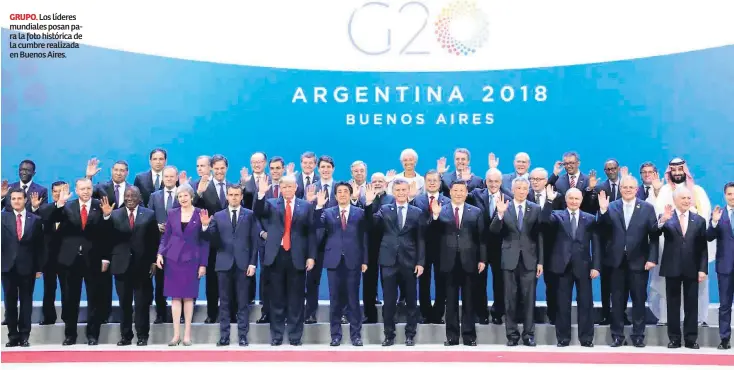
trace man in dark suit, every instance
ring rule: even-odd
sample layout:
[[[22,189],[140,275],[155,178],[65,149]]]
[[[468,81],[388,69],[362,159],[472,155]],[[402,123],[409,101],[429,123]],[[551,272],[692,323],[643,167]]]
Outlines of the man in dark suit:
[[[110,273],[114,276],[116,289],[122,312],[122,318],[120,324],[121,338],[117,346],[126,346],[132,344],[133,332],[133,299],[135,303],[135,329],[138,346],[146,346],[148,341],[150,326],[150,299],[152,295],[152,283],[151,278],[155,271],[155,264],[159,241],[159,231],[154,211],[140,206],[141,198],[140,190],[134,186],[128,186],[124,194],[124,207],[116,209],[108,216],[103,217],[112,233],[108,237],[112,241]],[[109,206],[107,199],[102,198],[102,207]]]
[[[446,281],[446,337],[445,346],[454,346],[459,344],[459,335],[466,346],[476,346],[476,335],[474,305],[474,287],[478,274],[486,268],[487,252],[483,238],[484,220],[481,209],[465,203],[468,191],[465,181],[457,180],[451,186],[451,202],[442,206],[435,202],[431,208],[432,215],[429,223],[440,229],[441,248],[440,253],[441,264],[440,269]],[[459,322],[459,295],[462,300],[461,326]]]
[[[681,285],[683,288],[683,307],[684,311],[683,336],[686,348],[699,349],[697,341],[698,333],[697,321],[698,315],[698,298],[699,284],[704,282],[708,273],[707,252],[706,223],[703,217],[690,211],[692,200],[691,191],[686,187],[676,187],[673,193],[675,212],[672,206],[668,205],[658,223],[664,237],[664,246],[661,260],[660,275],[665,278],[667,301],[667,315],[669,344],[667,348],[680,348],[681,342],[680,314],[681,302]]]
[[[298,198],[305,199],[306,189],[311,185],[320,179],[319,174],[315,171],[317,159],[315,153],[308,150],[301,155],[300,160],[301,171],[296,176],[297,186],[296,195]]]
[[[654,206],[635,197],[638,187],[636,178],[626,175],[620,180],[621,199],[611,202],[603,189],[599,194],[599,220],[602,233],[608,237],[604,241],[604,256],[603,263],[610,278],[611,302],[611,321],[612,347],[618,347],[626,344],[624,333],[624,312],[627,307],[628,296],[632,298],[632,317],[633,325],[631,337],[634,347],[644,347],[647,289],[650,269],[654,268],[658,261],[660,228],[658,229]]]
[[[422,322],[426,324],[444,324],[444,316],[446,301],[446,291],[445,280],[440,272],[441,228],[436,225],[430,224],[422,230],[425,244],[425,254],[424,273],[419,276],[419,299]],[[442,206],[450,203],[450,198],[446,197],[440,193],[441,179],[437,171],[429,170],[425,175],[425,193],[420,194],[411,201],[411,205],[418,207],[427,221],[432,215],[431,208],[435,202]],[[433,305],[431,301],[431,286],[433,282],[435,295]],[[431,268],[433,268],[433,279],[431,275]]]
[[[342,338],[342,315],[348,306],[348,321],[350,325],[350,339],[353,346],[363,346],[361,335],[362,321],[361,308],[359,302],[359,287],[362,273],[367,270],[367,240],[368,220],[363,209],[350,205],[350,201],[353,190],[350,184],[343,182],[334,183],[337,202],[337,206],[324,209],[327,202],[326,192],[322,190],[318,192],[316,209],[314,213],[314,226],[322,231],[325,242],[325,249],[323,267],[327,269],[327,276],[329,285],[330,309],[331,346],[340,346]]]
[[[106,230],[103,223],[103,213],[110,215],[113,209],[109,203],[103,209],[99,200],[92,198],[92,183],[90,179],[84,178],[76,181],[76,192],[78,199],[68,202],[72,194],[65,191],[60,195],[50,222],[60,222],[61,245],[59,251],[58,262],[64,276],[62,303],[63,319],[65,323],[65,339],[62,345],[75,345],[77,338],[77,322],[80,300],[82,281],[85,283],[88,303],[88,313],[86,332],[88,345],[97,345],[101,323],[104,318],[99,313],[100,300],[96,297],[100,294],[100,284],[104,283],[102,275],[109,276],[108,271],[110,260],[109,241],[106,240]]]
[[[9,200],[5,198],[7,193],[10,189],[22,189],[26,195],[26,209],[31,211],[31,195],[37,193],[42,205],[48,202],[48,189],[32,181],[36,173],[36,166],[34,162],[28,158],[20,162],[18,172],[20,181],[8,184],[8,180],[2,180],[2,198],[0,201],[2,203],[2,207],[8,211],[12,210]]]
[[[512,187],[512,181],[518,177],[524,177],[529,180],[530,175],[529,174],[530,166],[531,162],[528,154],[524,152],[520,152],[515,155],[513,163],[514,172],[502,175],[502,188],[504,193],[509,193]],[[499,164],[499,158],[495,157],[494,153],[489,153],[489,168],[496,168]]]
[[[567,152],[563,154],[563,160],[555,162],[553,173],[548,179],[548,183],[554,186],[555,190],[562,195],[570,188],[578,188],[582,193],[584,200],[581,206],[581,210],[588,213],[595,214],[598,206],[594,190],[598,182],[596,175],[596,171],[591,170],[588,177],[579,170],[580,160],[578,153],[574,152]],[[562,166],[567,171],[562,175],[560,175]]]
[[[651,162],[644,162],[640,167],[640,174],[642,183],[639,187],[636,195],[639,199],[643,200],[647,200],[650,196],[650,195],[654,190],[653,186],[653,182],[660,179],[657,167]]]
[[[267,225],[268,233],[264,253],[263,263],[271,273],[270,329],[271,333],[271,345],[278,346],[282,344],[286,319],[289,327],[288,337],[291,345],[298,346],[302,345],[305,274],[314,267],[316,252],[315,232],[312,227],[313,221],[313,205],[305,200],[295,198],[296,182],[294,176],[284,176],[280,182],[281,198],[263,200],[269,186],[266,178],[262,178],[259,185],[258,198],[255,202],[253,212]]]
[[[55,324],[57,317],[55,303],[57,287],[58,285],[61,289],[63,297],[63,285],[62,272],[59,268],[58,263],[58,257],[60,242],[59,224],[51,221],[51,215],[56,207],[56,203],[64,188],[68,189],[68,184],[63,181],[57,181],[52,184],[52,203],[41,204],[37,212],[44,224],[43,229],[44,229],[45,259],[43,270],[43,280],[44,284],[42,309],[43,317],[39,325],[51,325]]]
[[[501,259],[505,292],[506,321],[506,334],[508,339],[507,346],[516,346],[521,337],[517,327],[517,323],[512,313],[516,312],[517,302],[519,293],[523,304],[523,330],[522,337],[524,346],[535,346],[534,331],[534,316],[536,285],[537,280],[543,272],[544,251],[542,229],[540,219],[540,207],[532,202],[527,202],[527,196],[529,192],[529,181],[520,177],[513,180],[512,190],[514,198],[511,202],[502,200],[497,203],[496,213],[490,226],[490,231],[503,237]]]
[[[476,188],[470,192],[466,202],[480,208],[484,217],[483,239],[487,247],[488,262],[491,268],[492,277],[493,303],[491,312],[492,316],[492,322],[497,325],[502,325],[502,317],[505,313],[504,300],[504,288],[501,264],[501,249],[502,237],[489,231],[489,226],[496,212],[496,205],[503,193],[509,196],[509,192],[505,193],[502,188],[503,176],[497,168],[490,168],[486,173],[485,178],[486,188]],[[479,274],[477,288],[475,292],[475,311],[479,319],[479,323],[485,325],[489,323],[490,313],[488,307],[487,287],[488,271],[486,269]]]
[[[228,161],[226,157],[217,154],[211,157],[208,161],[214,178],[210,178],[207,174],[202,175],[200,181],[193,186],[196,190],[194,201],[195,207],[206,209],[209,215],[213,215],[227,207],[226,190],[227,186],[233,184],[226,180],[226,176],[228,168]],[[207,269],[206,279],[207,316],[205,323],[212,324],[217,322],[219,310],[219,289],[216,269]],[[212,249],[209,254],[208,266],[216,266],[216,252]],[[232,299],[230,310],[232,323],[237,321],[234,315],[237,311],[236,305],[236,301]],[[198,168],[198,161],[204,161],[206,157],[201,157],[197,162]]]
[[[727,205],[723,208],[716,206],[712,213],[711,222],[707,230],[707,237],[708,241],[717,240],[716,261],[716,268],[720,301],[719,312],[719,331],[721,342],[718,347],[720,349],[731,349],[731,311],[732,301],[734,294],[734,182],[729,182],[724,187],[724,194]]]
[[[578,337],[581,345],[585,347],[593,347],[594,332],[593,311],[592,280],[598,277],[601,266],[601,247],[599,242],[597,222],[594,215],[581,211],[582,195],[580,190],[571,187],[565,194],[567,210],[552,211],[553,202],[557,194],[549,184],[546,189],[546,204],[541,213],[541,220],[552,228],[548,233],[553,240],[553,252],[545,269],[551,271],[558,276],[557,313],[555,327],[558,348],[569,346],[571,339],[571,329],[572,299],[574,284],[577,292],[578,324]]]
[[[146,207],[154,212],[154,213],[159,232],[159,238],[165,231],[165,225],[167,221],[168,213],[170,209],[180,207],[177,197],[177,184],[176,180],[179,176],[177,168],[173,166],[166,166],[162,171],[162,178],[163,188],[152,193]],[[154,275],[155,287],[154,299],[156,307],[156,317],[153,324],[160,324],[166,322],[170,323],[167,312],[167,298],[163,295],[164,275],[162,271],[156,271]]]
[[[257,196],[258,191],[257,187],[262,177],[268,178],[268,176],[265,172],[268,158],[264,152],[256,152],[251,155],[250,164],[253,172],[251,175],[246,167],[242,167],[240,174],[240,184],[244,191],[243,206],[248,209],[252,209],[255,200]]]
[[[32,302],[35,279],[41,276],[43,260],[43,248],[44,244],[43,225],[41,218],[26,209],[26,194],[22,188],[14,188],[8,192],[9,204],[12,210],[2,212],[2,238],[1,242],[2,282],[6,313],[6,322],[8,329],[8,341],[5,347],[30,346],[28,341],[31,329]],[[17,305],[20,301],[20,313]]]
[[[230,344],[230,319],[233,314],[229,312],[230,308],[230,300],[236,300],[238,309],[236,313],[238,329],[238,345],[243,346],[248,346],[249,314],[249,298],[250,280],[254,279],[257,263],[260,226],[252,211],[241,206],[243,195],[242,187],[238,184],[230,184],[227,188],[227,197],[228,207],[215,214],[208,230],[212,234],[211,242],[213,247],[217,252],[215,269],[218,275],[220,306],[219,318],[220,328],[220,338],[216,346],[226,346]]]
[[[366,188],[365,194],[366,210],[371,224],[384,231],[379,249],[379,263],[381,271],[384,300],[383,313],[385,339],[381,345],[386,346],[394,346],[395,330],[395,315],[398,298],[398,290],[399,282],[404,282],[407,321],[405,328],[406,345],[411,346],[415,345],[415,337],[418,322],[416,280],[423,272],[425,261],[425,254],[424,231],[425,219],[420,209],[408,204],[408,196],[409,186],[407,180],[397,179],[392,182],[392,192],[395,199],[395,204],[380,205],[376,200],[376,194],[374,186],[370,185]]]
[[[481,178],[473,174],[469,165],[471,159],[470,152],[465,148],[459,148],[454,151],[454,159],[455,171],[448,172],[448,168],[446,165],[446,159],[444,158],[439,159],[437,169],[442,178],[442,192],[445,196],[450,197],[450,188],[452,183],[457,180],[463,181],[468,186],[468,192],[470,192],[477,188],[481,188],[484,187],[484,183]]]
[[[323,255],[325,251],[325,240],[323,237],[323,230],[317,230],[316,235],[318,244],[317,249],[318,254],[316,259],[314,268],[306,274],[306,295],[305,324],[313,324],[317,322],[317,315],[320,284],[322,278],[323,266]],[[335,167],[333,158],[327,155],[323,155],[319,158],[317,163],[320,179],[313,184],[314,192],[307,188],[305,198],[309,202],[315,207],[316,197],[316,192],[324,191],[326,197],[326,201],[325,208],[333,207],[337,205],[334,186],[335,182],[332,176]]]
[[[150,152],[149,157],[150,170],[136,174],[133,185],[140,189],[143,204],[145,205],[149,204],[151,194],[163,188],[163,170],[166,166],[167,160],[167,153],[165,149],[159,148],[155,148]]]

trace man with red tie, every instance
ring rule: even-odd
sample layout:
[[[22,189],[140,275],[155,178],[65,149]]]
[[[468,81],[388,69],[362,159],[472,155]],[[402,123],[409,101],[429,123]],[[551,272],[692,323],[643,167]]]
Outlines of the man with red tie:
[[[42,228],[43,224],[41,218],[26,210],[26,194],[21,188],[16,188],[8,192],[9,201],[12,211],[8,212],[2,212],[2,237],[1,241],[2,281],[6,313],[6,322],[8,329],[8,341],[5,347],[29,346],[28,340],[31,329],[32,302],[35,279],[41,276],[44,237]],[[20,313],[17,305],[20,300]]]
[[[300,346],[303,332],[304,320],[305,279],[306,271],[310,271],[315,264],[316,246],[315,233],[312,227],[313,219],[313,207],[309,202],[295,197],[296,181],[293,176],[284,176],[280,181],[281,198],[263,199],[270,188],[267,177],[262,176],[258,185],[258,196],[254,203],[253,210],[256,217],[260,218],[268,231],[264,249],[262,262],[267,268],[271,276],[270,328],[271,336],[271,345],[278,346],[282,344],[284,335],[286,318],[289,325],[289,341],[292,346]]]

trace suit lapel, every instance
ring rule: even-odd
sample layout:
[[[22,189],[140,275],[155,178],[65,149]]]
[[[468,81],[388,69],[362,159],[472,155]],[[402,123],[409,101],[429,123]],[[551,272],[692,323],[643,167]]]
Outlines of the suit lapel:
[[[284,198],[278,198],[276,202],[277,205],[280,212],[278,212],[279,214],[280,222],[284,225],[285,225],[285,221],[286,203],[283,199]],[[297,207],[295,207],[297,205],[297,201],[294,205],[294,210],[297,210]],[[295,215],[295,211],[292,216],[291,223],[293,218]],[[261,200],[264,201],[268,201],[265,199]]]
[[[511,221],[510,223],[519,231],[518,225],[517,222],[517,213],[515,209],[514,201],[510,200],[509,205],[508,203],[509,212],[510,216],[511,216],[509,221]],[[506,222],[508,221],[507,219]]]
[[[722,227],[723,225],[727,230],[726,234],[728,234],[730,238],[734,238],[734,232],[732,229],[731,224],[732,220],[730,219],[729,214],[727,207],[724,207],[724,209],[722,217],[720,222]]]
[[[631,226],[636,223],[638,218],[639,218],[639,214],[641,211],[640,204],[640,200],[637,198],[635,198],[635,203],[632,209],[632,213],[630,219],[629,226]],[[624,216],[622,212],[623,221],[624,223]]]
[[[672,219],[672,220],[674,228],[679,234],[681,237],[685,238],[685,235],[683,235],[682,229],[680,224],[679,215],[676,210]]]

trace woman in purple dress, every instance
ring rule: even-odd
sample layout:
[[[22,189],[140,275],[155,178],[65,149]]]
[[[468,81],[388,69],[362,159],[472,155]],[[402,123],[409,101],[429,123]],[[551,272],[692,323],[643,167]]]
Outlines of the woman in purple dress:
[[[194,208],[193,203],[194,189],[186,183],[178,187],[177,196],[181,208],[174,208],[169,211],[164,233],[161,239],[157,259],[157,267],[164,270],[164,296],[172,297],[172,314],[174,333],[169,346],[175,346],[181,343],[180,332],[180,319],[183,305],[184,321],[184,328],[183,345],[191,346],[191,325],[194,307],[194,300],[198,297],[199,289],[199,281],[206,273],[209,250],[209,240],[207,230],[211,218],[205,210]]]

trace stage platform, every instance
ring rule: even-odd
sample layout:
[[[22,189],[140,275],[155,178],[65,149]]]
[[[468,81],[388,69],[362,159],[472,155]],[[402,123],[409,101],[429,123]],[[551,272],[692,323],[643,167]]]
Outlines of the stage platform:
[[[330,341],[330,333],[328,321],[328,305],[323,301],[318,311],[318,323],[304,326],[303,344],[316,344],[327,345]],[[203,324],[206,314],[206,306],[197,305],[193,329],[193,343],[211,346],[219,340],[219,324]],[[64,338],[64,326],[60,320],[54,325],[33,325],[30,341],[32,345],[51,345],[60,344]],[[500,345],[506,343],[504,325],[477,325],[478,343],[485,345]],[[260,316],[260,305],[254,305],[251,310],[249,340],[253,344],[268,344],[270,340],[269,324],[254,324]],[[418,329],[416,340],[418,344],[442,344],[445,339],[445,325],[429,324],[421,324]],[[666,346],[668,342],[666,327],[654,325],[654,321],[647,328],[646,342],[650,346]],[[172,336],[172,324],[151,325],[149,345],[166,344]],[[379,345],[383,339],[383,327],[381,323],[363,325],[362,335],[365,345]],[[719,342],[718,328],[714,322],[707,327],[699,327],[699,344],[703,347],[716,347]],[[540,345],[556,345],[555,328],[549,324],[536,324],[536,342]],[[119,324],[113,323],[102,325],[99,344],[114,344],[120,339]],[[595,345],[607,346],[611,340],[609,326],[596,326]],[[80,324],[78,330],[79,345],[85,346],[85,324]],[[403,324],[399,324],[397,331],[397,344],[404,341]],[[536,312],[540,322],[545,314],[545,307],[540,306]],[[348,325],[343,325],[344,344],[348,344]],[[7,328],[3,325],[1,343],[7,342]],[[231,324],[231,332],[234,343],[237,335],[236,324]],[[716,317],[716,308],[710,308],[709,317]],[[34,324],[40,320],[39,312],[34,312]],[[574,327],[572,344],[577,345],[576,331]],[[400,309],[399,321],[404,323],[404,316]],[[41,307],[35,307],[34,311],[39,311]],[[114,307],[115,312],[119,311],[119,307]],[[58,313],[60,318],[60,307],[57,307]],[[85,309],[80,316],[87,314]],[[156,317],[152,309],[152,318]],[[631,328],[626,327],[628,333]]]

